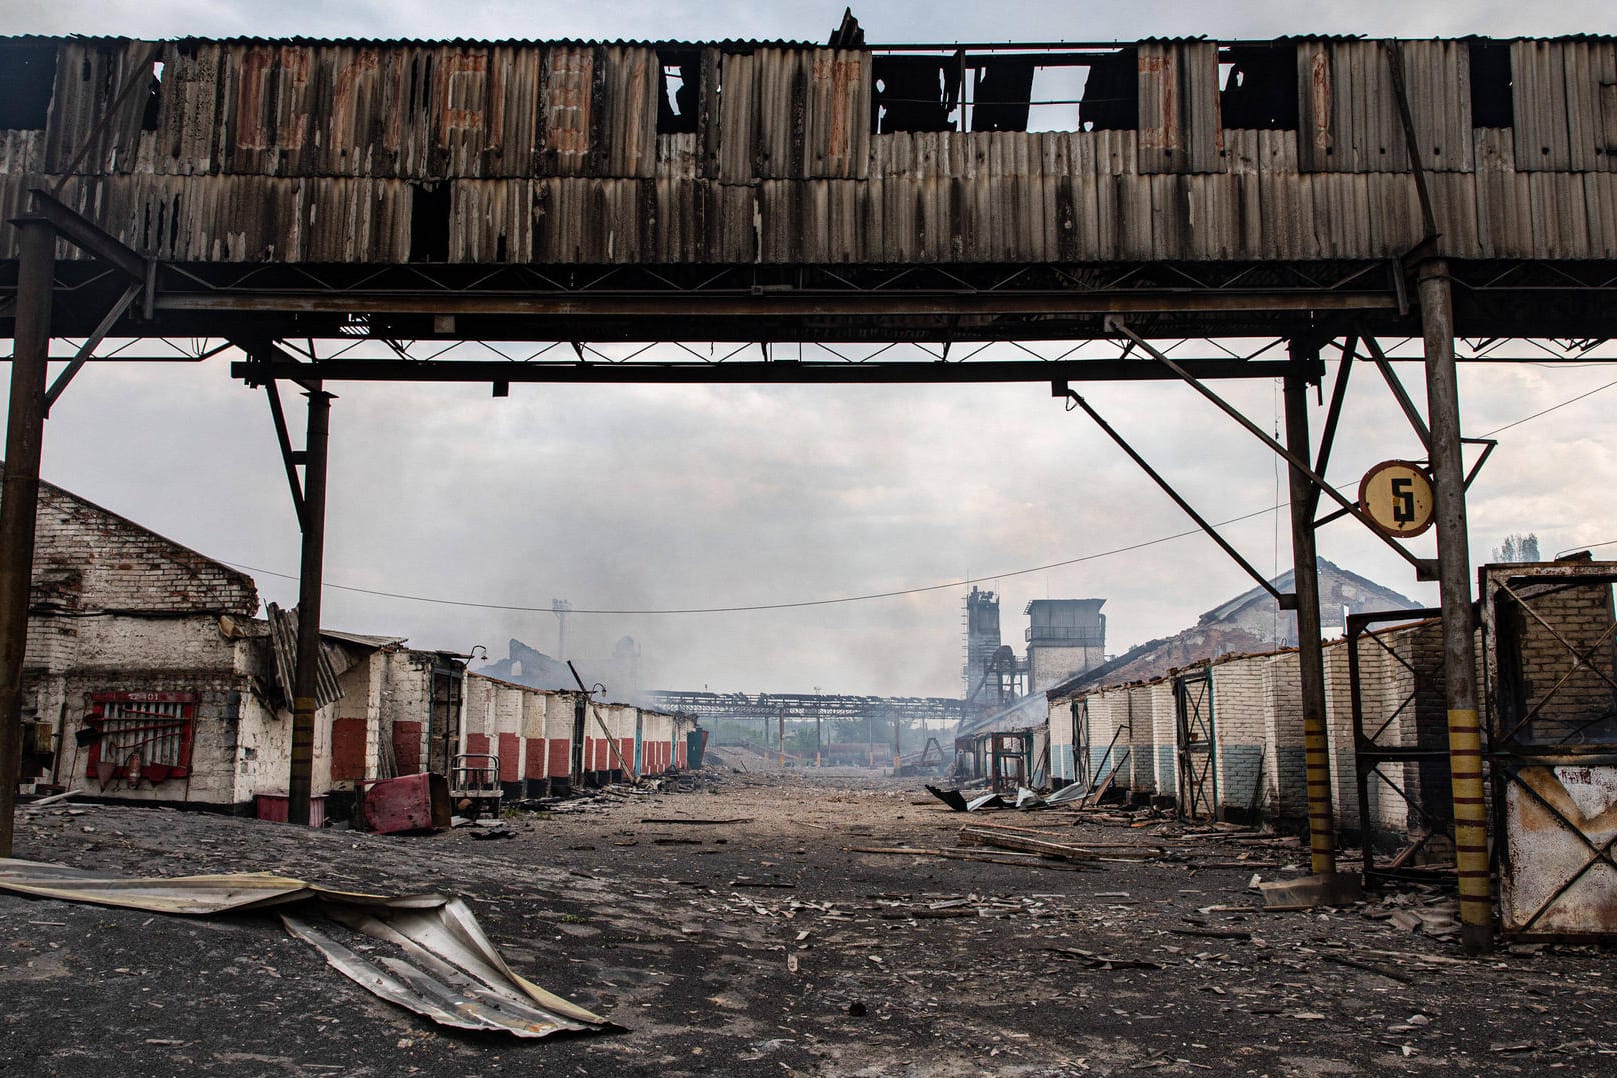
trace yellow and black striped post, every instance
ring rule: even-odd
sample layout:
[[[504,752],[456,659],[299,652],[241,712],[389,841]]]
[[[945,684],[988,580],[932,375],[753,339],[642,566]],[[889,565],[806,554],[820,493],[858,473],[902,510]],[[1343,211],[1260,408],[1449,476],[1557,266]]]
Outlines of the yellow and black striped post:
[[[1311,478],[1294,465],[1288,465],[1301,703],[1304,740],[1312,873],[1317,876],[1335,876],[1336,866],[1333,798],[1326,719],[1326,693],[1319,607],[1318,568],[1313,519],[1317,498]],[[1287,377],[1284,389],[1287,449],[1297,460],[1309,460],[1313,457],[1307,419],[1307,384],[1302,377]]]
[[[1446,261],[1435,259],[1422,264],[1419,275],[1419,294],[1423,323],[1439,569],[1444,645],[1444,673],[1452,775],[1452,792],[1463,948],[1470,954],[1482,953],[1492,948],[1493,912],[1483,788],[1483,768],[1475,664],[1475,645],[1457,379],[1453,347],[1452,296]]]

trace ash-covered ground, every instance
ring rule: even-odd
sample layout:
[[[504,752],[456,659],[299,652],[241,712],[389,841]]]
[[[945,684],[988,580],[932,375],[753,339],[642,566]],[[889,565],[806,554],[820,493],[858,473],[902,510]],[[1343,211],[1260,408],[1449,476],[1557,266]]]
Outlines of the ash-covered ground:
[[[512,838],[475,840],[473,828],[426,836],[381,836],[135,807],[42,808],[19,815],[17,856],[142,876],[267,870],[342,889],[389,893],[450,892],[466,898],[515,971],[625,1026],[626,1032],[525,1042],[452,1032],[378,1000],[338,974],[269,915],[184,918],[0,895],[0,1073],[11,1075],[425,1075],[566,1074],[1085,1075],[1147,1071],[1252,1075],[1617,1073],[1617,967],[1594,947],[1516,947],[1468,960],[1454,943],[1400,926],[1385,914],[1434,901],[1377,897],[1345,911],[1263,912],[1248,883],[1305,873],[1307,851],[1291,840],[1074,810],[956,814],[925,794],[921,780],[790,772],[730,776],[710,790],[606,798],[579,812],[511,815]],[[965,823],[1014,827],[1107,852],[1108,859],[1076,865],[1005,854],[1006,863],[948,857]],[[667,818],[739,823],[646,823]]]

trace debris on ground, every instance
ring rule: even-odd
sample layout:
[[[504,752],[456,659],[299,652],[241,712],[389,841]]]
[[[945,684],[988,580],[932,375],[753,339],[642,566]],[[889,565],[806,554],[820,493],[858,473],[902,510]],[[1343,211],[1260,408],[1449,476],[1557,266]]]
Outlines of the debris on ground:
[[[552,994],[512,972],[461,899],[436,895],[390,897],[331,890],[297,879],[261,873],[135,878],[16,859],[0,859],[0,889],[32,897],[193,917],[274,909],[288,932],[319,950],[331,966],[374,994],[444,1026],[534,1038],[561,1032],[600,1032],[612,1027],[608,1020]],[[411,961],[397,957],[368,958],[355,948],[374,949],[372,945],[341,942],[342,927],[355,935],[395,944]]]

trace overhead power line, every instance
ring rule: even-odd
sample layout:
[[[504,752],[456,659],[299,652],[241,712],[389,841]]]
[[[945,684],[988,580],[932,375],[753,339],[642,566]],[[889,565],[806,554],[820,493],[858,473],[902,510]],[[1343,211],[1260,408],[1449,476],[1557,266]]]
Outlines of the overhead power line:
[[[573,608],[569,613],[605,615],[679,615],[756,612],[810,608],[892,598],[958,588],[1082,563],[1150,547],[1201,533],[1199,528],[1192,529],[1128,545],[1036,566],[931,585],[823,599],[776,603],[707,607],[640,609]],[[485,603],[446,599],[354,587],[326,582],[323,587],[354,593],[447,606],[515,612],[550,612],[551,607]],[[1286,506],[1273,506],[1217,522],[1215,526],[1220,527],[1261,516]],[[296,575],[277,572],[228,561],[233,568],[289,580],[299,579]]]
[[[1036,566],[931,585],[822,599],[775,603],[704,607],[643,609],[571,608],[569,613],[620,616],[682,615],[759,612],[822,607],[906,596],[953,589],[1070,566],[1151,547],[1202,533],[1198,527],[1120,547]],[[530,613],[553,612],[553,607],[474,602],[383,591],[325,582],[323,588],[358,594],[451,607]],[[1487,438],[1546,415],[1617,385],[1617,381],[1612,381],[1487,432],[1479,437]],[[1289,501],[1217,522],[1212,526],[1222,527],[1288,508]],[[296,581],[299,576],[227,561],[229,566],[248,572]]]

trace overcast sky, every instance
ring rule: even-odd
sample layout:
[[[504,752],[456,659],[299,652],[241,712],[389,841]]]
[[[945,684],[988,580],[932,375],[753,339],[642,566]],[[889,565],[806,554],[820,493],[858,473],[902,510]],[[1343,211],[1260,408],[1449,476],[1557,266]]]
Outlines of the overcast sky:
[[[977,577],[1002,594],[1005,638],[1020,648],[1029,598],[1106,597],[1109,652],[1176,631],[1251,583],[1203,536],[1153,543],[1192,526],[1080,413],[1067,413],[1046,386],[805,388],[515,386],[505,400],[482,387],[341,385],[333,407],[327,579],[334,584],[449,600],[547,608],[559,596],[579,607],[641,610],[802,602],[937,585]],[[92,366],[76,380],[47,423],[43,476],[211,556],[256,569],[295,574],[299,541],[263,394],[231,382],[224,357],[201,365]],[[570,656],[605,655],[625,633],[641,643],[646,681],[658,687],[957,695],[961,686],[961,586],[897,598],[770,612],[682,615],[574,615],[567,624]],[[823,40],[841,16],[842,4],[354,2],[147,0],[141,4],[0,0],[0,31],[12,33],[418,37],[776,38]],[[1617,33],[1617,6],[1606,2],[1301,5],[1290,3],[861,3],[854,7],[871,40],[1130,39],[1172,33],[1261,38],[1305,31],[1404,35]],[[1536,531],[1546,552],[1617,539],[1614,388],[1508,430],[1470,495],[1473,558],[1482,561],[1509,531]],[[1235,518],[1282,502],[1285,478],[1264,448],[1182,385],[1094,386],[1088,398],[1213,520]],[[460,651],[482,643],[498,658],[512,635],[554,652],[555,616],[380,598],[332,589],[326,594],[326,624]],[[1461,389],[1466,434],[1482,434],[1617,379],[1609,361],[1561,370],[1539,365],[1465,366]],[[1330,476],[1354,484],[1369,463],[1421,452],[1388,395],[1360,372]],[[1321,532],[1322,555],[1419,600],[1435,602],[1435,591],[1349,521]],[[1227,527],[1226,535],[1267,573],[1289,569],[1289,538],[1273,512]],[[1265,429],[1275,430],[1278,391],[1268,382],[1222,386]],[[261,594],[290,606],[296,582],[257,571]],[[1070,566],[1012,577],[1014,570],[1082,558]],[[1421,401],[1418,366],[1403,367]],[[1411,546],[1429,557],[1431,536]]]

